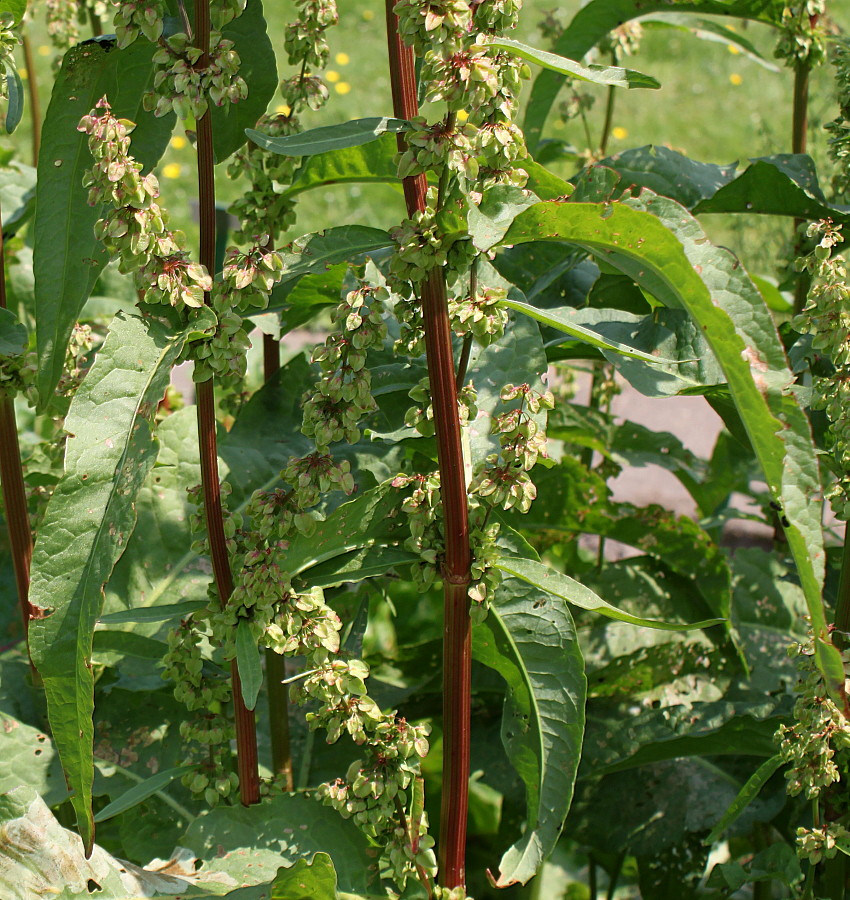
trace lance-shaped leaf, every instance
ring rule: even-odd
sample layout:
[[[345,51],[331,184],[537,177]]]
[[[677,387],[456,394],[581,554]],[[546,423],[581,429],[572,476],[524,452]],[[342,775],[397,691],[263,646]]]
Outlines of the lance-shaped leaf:
[[[260,654],[257,643],[251,632],[250,622],[246,619],[242,619],[237,625],[235,642],[236,648],[236,657],[241,686],[242,697],[248,710],[255,708],[263,678]]]
[[[763,762],[743,786],[728,809],[714,827],[711,832],[702,842],[706,845],[710,845],[719,839],[722,835],[742,814],[752,803],[756,798],[761,790],[774,773],[782,766],[784,761],[781,755],[777,754]]]
[[[387,482],[339,506],[307,536],[298,534],[291,542],[286,554],[286,566],[291,575],[300,575],[315,566],[362,548],[379,547],[397,547],[407,536],[403,518],[398,513],[403,495]]]
[[[506,852],[500,861],[499,888],[528,881],[539,869],[556,844],[570,806],[583,737],[586,684],[584,665],[573,621],[565,601],[522,581],[508,576],[496,592],[487,619],[473,628],[473,658],[499,672],[508,687],[503,713],[502,738],[508,757],[525,784],[527,807],[525,833]]]
[[[633,19],[656,12],[670,12],[670,0],[592,0],[578,11],[559,39],[555,47],[557,53],[570,59],[581,59],[611,31]],[[748,19],[776,24],[780,24],[783,4],[774,0],[682,0],[675,5],[676,14],[706,14]],[[526,110],[524,129],[529,148],[534,153],[540,140],[545,122],[566,76],[557,72],[546,70],[535,80]]]
[[[577,311],[570,308],[554,309],[541,309],[520,301],[509,298],[502,301],[502,304],[566,334],[591,346],[650,364],[676,365],[677,361],[658,357],[604,336],[598,332],[572,321]]]
[[[320,127],[288,136],[270,136],[251,128],[246,129],[247,136],[260,147],[285,156],[306,157],[357,146],[369,143],[388,133],[398,133],[410,127],[406,120],[387,117],[369,117],[349,121],[341,124]]]
[[[643,618],[632,615],[608,603],[581,583],[534,560],[506,557],[498,560],[495,564],[501,571],[560,599],[586,610],[597,612],[604,616],[644,627],[673,631],[683,631],[704,628],[723,623],[724,619],[716,618],[693,623],[675,623]]]
[[[321,273],[342,262],[358,262],[368,255],[391,248],[394,244],[389,234],[383,230],[359,225],[347,225],[327,229],[323,231],[304,235],[280,252],[284,263],[284,271],[280,281],[271,294],[268,311],[273,312],[286,308],[286,297],[294,285],[305,275]]]
[[[76,130],[81,117],[88,114],[102,96],[107,95],[115,116],[137,122],[132,135],[132,154],[147,170],[154,166],[166,148],[175,122],[174,114],[157,118],[142,109],[142,95],[152,86],[153,74],[151,58],[155,45],[141,39],[119,52],[113,40],[87,41],[67,51],[57,77],[44,122],[38,168],[37,199],[34,229],[35,310],[39,364],[38,386],[42,405],[48,404],[62,371],[69,335],[108,257],[92,230],[103,209],[89,207],[82,176],[93,165],[87,144],[88,136]]]
[[[5,64],[5,77],[7,96],[7,108],[5,122],[5,129],[8,134],[12,134],[20,123],[23,114],[24,104],[24,91],[20,75],[12,60],[7,60]]]
[[[562,74],[576,80],[598,84],[633,89],[640,88],[657,89],[661,87],[660,83],[654,78],[636,71],[614,66],[592,65],[584,66],[572,59],[535,48],[513,39],[500,37],[489,40],[487,44],[504,50],[527,61],[535,63],[550,71]]]
[[[94,819],[96,823],[105,821],[135,807],[154,794],[162,790],[178,778],[193,770],[194,766],[185,765],[161,771],[135,785],[98,812]]]
[[[817,660],[831,695],[843,705],[843,671],[839,651],[829,642],[821,592],[825,561],[820,520],[818,467],[808,421],[791,391],[792,377],[776,328],[759,292],[737,260],[729,252],[711,245],[697,222],[681,205],[648,191],[622,202],[602,204],[543,202],[519,214],[505,237],[506,243],[517,244],[544,236],[548,239],[573,241],[627,274],[666,305],[686,309],[701,328],[725,374],[731,395],[760,465],[773,500],[784,511],[785,532],[804,592],[814,633]]]
[[[695,213],[709,213],[742,212],[792,216],[804,219],[831,218],[838,222],[847,222],[850,218],[850,207],[829,203],[820,188],[814,161],[806,154],[778,154],[773,156],[753,159],[747,169],[732,181],[719,189],[713,196],[703,199],[695,208]]]
[[[397,153],[396,138],[391,134],[385,134],[368,143],[304,157],[304,161],[294,175],[290,186],[284,192],[284,196],[295,196],[305,191],[321,186],[351,183],[372,183],[379,182],[400,183],[395,157]]]
[[[157,445],[151,431],[152,419],[169,383],[170,370],[183,345],[182,336],[172,337],[161,324],[132,317],[114,319],[106,340],[72,402],[64,427],[70,434],[66,448],[64,473],[48,505],[33,555],[30,601],[44,613],[30,627],[30,647],[33,660],[43,678],[53,736],[71,788],[80,831],[88,849],[94,841],[90,794],[93,781],[92,722],[94,681],[91,666],[93,631],[103,603],[103,589],[135,526],[135,497],[156,459]]]

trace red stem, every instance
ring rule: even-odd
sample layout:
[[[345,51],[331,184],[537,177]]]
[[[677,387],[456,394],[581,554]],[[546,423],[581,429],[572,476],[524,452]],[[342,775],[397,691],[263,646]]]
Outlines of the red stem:
[[[33,544],[15,416],[14,401],[11,396],[0,395],[0,482],[2,486],[5,514],[16,582],[19,605],[23,623],[24,637],[28,638],[28,628],[35,611],[29,601],[29,581]],[[2,232],[2,216],[0,216],[0,308],[7,309],[5,273],[5,253]]]
[[[455,369],[448,312],[445,277],[441,269],[431,271],[421,287],[427,362],[435,422],[443,508],[446,553],[443,563],[444,599],[443,780],[439,852],[441,884],[450,888],[465,885],[465,863],[470,745],[471,631],[467,590],[470,578],[470,553],[467,499],[458,411]],[[394,116],[409,119],[419,114],[413,53],[400,39],[392,0],[386,0],[387,29]],[[409,215],[425,209],[426,176],[404,178],[403,186]],[[399,134],[399,145],[403,150],[403,138]]]
[[[218,474],[214,384],[212,378],[196,386],[200,460],[205,507],[213,571],[222,607],[226,606],[234,589],[225,536]],[[211,117],[208,111],[197,122],[200,237],[200,260],[210,273],[214,273],[216,233],[214,166]],[[231,665],[231,682],[236,732],[237,758],[241,802],[246,806],[259,802],[259,781],[255,718],[254,713],[244,705],[236,660]],[[209,63],[210,17],[208,0],[199,0],[195,6],[195,29],[196,45],[204,52],[198,62],[200,68]],[[210,297],[206,293],[205,302],[209,305]]]

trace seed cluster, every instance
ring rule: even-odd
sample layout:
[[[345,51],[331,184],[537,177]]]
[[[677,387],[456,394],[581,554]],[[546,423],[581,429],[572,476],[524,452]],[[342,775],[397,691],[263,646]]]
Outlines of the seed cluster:
[[[803,312],[792,323],[799,332],[812,334],[812,347],[819,358],[813,369],[813,406],[825,409],[829,422],[829,432],[832,454],[826,458],[836,474],[836,481],[828,492],[836,515],[846,521],[850,516],[850,422],[845,414],[850,398],[850,290],[844,258],[834,250],[844,241],[840,226],[827,220],[809,225],[806,235],[819,241],[810,255],[797,260],[797,269],[809,273],[811,285]]]
[[[79,130],[89,134],[89,149],[96,163],[83,180],[89,191],[89,204],[108,207],[104,217],[97,221],[94,231],[110,253],[118,257],[120,272],[131,273],[145,305],[173,307],[181,316],[184,324],[196,323],[208,336],[188,345],[187,353],[195,360],[194,379],[200,383],[214,376],[235,381],[244,375],[249,341],[242,317],[265,307],[274,284],[279,279],[283,264],[280,255],[269,249],[267,237],[261,234],[249,250],[228,249],[221,277],[214,282],[205,268],[191,259],[184,234],[169,228],[167,212],[158,204],[159,184],[153,173],[142,175],[142,166],[129,154],[133,123],[113,117],[107,98],[102,98],[95,109],[80,121]],[[205,307],[205,294],[210,294],[209,305]]]
[[[826,791],[846,778],[850,740],[850,724],[841,711],[828,696],[814,658],[813,641],[802,644],[796,644],[789,648],[789,654],[797,657],[800,677],[797,687],[798,696],[791,725],[780,727],[775,737],[780,746],[780,755],[788,768],[785,773],[788,795],[795,796],[802,793],[818,807],[818,801]],[[813,828],[797,828],[797,848],[799,856],[815,864],[838,853],[837,841],[850,847],[850,832],[836,821],[815,822]]]
[[[300,114],[305,107],[318,111],[329,97],[327,86],[313,71],[326,65],[329,50],[325,31],[338,22],[336,0],[297,0],[300,17],[286,26],[285,47],[289,63],[298,74],[283,80],[279,86],[283,104],[279,112],[264,115],[254,128],[271,137],[286,136],[302,131]],[[276,154],[250,142],[237,153],[228,169],[228,175],[234,179],[244,174],[249,182],[248,190],[231,206],[231,212],[241,220],[241,228],[235,237],[239,242],[256,233],[267,233],[273,243],[295,224],[295,200],[285,195],[285,188],[290,185],[300,162],[298,158]]]

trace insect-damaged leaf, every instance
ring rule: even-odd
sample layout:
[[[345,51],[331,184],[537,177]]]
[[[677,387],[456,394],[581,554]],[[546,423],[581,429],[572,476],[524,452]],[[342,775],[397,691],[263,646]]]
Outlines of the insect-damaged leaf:
[[[168,385],[171,367],[182,348],[182,336],[172,337],[161,324],[132,317],[114,319],[106,340],[71,405],[64,427],[69,431],[63,475],[47,507],[33,555],[30,601],[46,615],[30,623],[30,646],[33,660],[43,679],[53,737],[71,787],[81,835],[89,849],[94,839],[91,804],[93,778],[92,723],[94,681],[91,666],[93,631],[103,603],[103,589],[136,524],[135,497],[156,459],[157,445],[150,428],[152,419]]]

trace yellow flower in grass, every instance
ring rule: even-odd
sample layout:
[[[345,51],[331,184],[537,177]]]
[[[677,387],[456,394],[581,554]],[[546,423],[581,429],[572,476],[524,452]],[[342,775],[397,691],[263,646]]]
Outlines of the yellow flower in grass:
[[[331,83],[335,83],[340,81],[341,77],[340,73],[334,70],[327,70],[325,74],[326,80]]]
[[[350,58],[348,54],[344,52],[340,52],[335,55],[335,62],[341,66],[348,65],[350,61]]]
[[[50,46],[46,45],[40,45],[37,49],[38,54],[41,56],[48,56],[51,54],[51,50]]]
[[[366,21],[372,21],[375,15],[373,10],[367,9],[362,11],[362,18]]]
[[[614,139],[619,140],[623,140],[627,138],[629,133],[628,133],[627,129],[621,126],[617,126],[612,129],[611,134]]]
[[[735,86],[739,86],[742,84],[743,80],[742,76],[737,73],[732,73],[729,77],[730,83]]]
[[[344,95],[348,94],[351,90],[351,85],[346,82],[340,82],[335,85],[335,91],[339,94]]]
[[[731,54],[736,55],[740,54],[740,48],[733,44],[728,44],[728,50]]]
[[[187,143],[187,139],[181,135],[176,135],[171,138],[170,142],[170,146],[176,150],[181,150],[186,147]]]
[[[174,179],[180,177],[182,170],[182,166],[176,163],[170,163],[162,168],[162,174],[165,178]]]

